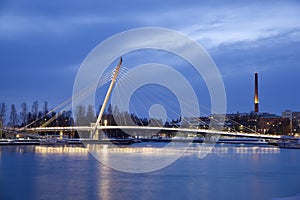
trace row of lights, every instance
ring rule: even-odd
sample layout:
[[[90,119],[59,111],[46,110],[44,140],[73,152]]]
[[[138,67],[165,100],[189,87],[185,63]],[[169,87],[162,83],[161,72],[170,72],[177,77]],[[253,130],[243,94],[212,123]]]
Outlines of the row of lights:
[[[57,147],[41,146],[37,146],[35,147],[35,151],[36,153],[47,154],[61,154],[65,153],[78,154],[87,154],[88,152],[88,150],[86,148],[82,147],[67,147],[65,146],[61,147]]]

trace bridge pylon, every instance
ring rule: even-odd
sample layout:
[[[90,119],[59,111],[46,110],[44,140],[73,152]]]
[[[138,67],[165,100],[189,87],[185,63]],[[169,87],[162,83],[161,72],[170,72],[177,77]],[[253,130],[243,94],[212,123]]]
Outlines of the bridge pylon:
[[[115,83],[119,72],[122,64],[122,57],[120,57],[119,63],[115,69],[114,74],[112,78],[112,80],[109,87],[104,100],[100,111],[96,122],[94,127],[91,133],[90,138],[91,139],[98,139],[94,137],[96,133],[97,129],[99,125],[105,109],[110,96]],[[99,135],[98,136],[99,138]]]

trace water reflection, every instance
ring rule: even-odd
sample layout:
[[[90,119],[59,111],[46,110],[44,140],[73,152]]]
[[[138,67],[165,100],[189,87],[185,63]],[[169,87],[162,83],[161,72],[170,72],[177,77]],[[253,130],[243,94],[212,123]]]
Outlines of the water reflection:
[[[169,165],[175,161],[182,156],[186,149],[186,144],[182,143],[174,144],[170,144],[162,148],[159,144],[152,144],[148,143],[135,146],[136,145],[128,146],[121,146],[102,144],[90,144],[86,145],[92,155],[99,161],[105,165],[117,170],[126,172],[135,173],[141,173],[154,171],[165,167]]]
[[[280,152],[280,148],[273,146],[261,146],[263,147],[257,146],[223,146],[217,145],[212,148],[209,146],[204,146],[204,145],[200,147],[199,146],[195,147],[190,147],[186,150],[185,155],[185,156],[196,155],[198,152],[199,154],[203,152],[213,154],[219,155],[232,154],[243,154],[247,155],[254,154],[254,155],[261,154],[279,154]]]
[[[98,176],[99,184],[100,184],[98,188],[100,189],[98,194],[99,198],[100,199],[105,200],[110,199],[111,195],[110,190],[113,186],[111,184],[111,169],[110,169],[107,167],[102,165],[101,168],[101,173],[99,173],[99,178]]]
[[[66,154],[83,155],[87,155],[88,153],[88,149],[84,148],[85,147],[81,147],[57,146],[35,146],[35,153],[42,154]]]
[[[34,178],[32,181],[34,199],[50,199],[60,199],[71,200],[79,197],[82,199],[96,199],[93,192],[97,189],[89,184],[91,180],[96,184],[99,180],[93,178],[97,172],[97,162],[95,167],[89,163],[88,149],[82,147],[62,146],[35,146],[33,162],[34,166]]]
[[[146,147],[133,147],[129,146],[123,147],[117,147],[113,145],[106,145],[90,144],[92,145],[87,145],[87,148],[92,152],[107,154],[118,154],[122,155],[131,154],[138,154],[145,157],[150,156],[148,157],[158,156],[156,157],[167,156],[171,156],[184,153],[185,149],[179,148],[181,147],[175,148],[177,147],[169,148],[161,148],[145,146]]]
[[[278,199],[275,197],[294,197],[299,192],[299,167],[300,150],[282,149],[271,146],[225,145],[216,145],[205,159],[198,159],[199,150],[206,152],[210,150],[210,146],[202,146],[198,144],[193,144],[188,148],[169,149],[168,154],[173,155],[172,151],[183,151],[183,157],[177,160],[174,164],[155,172],[141,174],[123,173],[103,165],[89,155],[87,148],[80,147],[46,146],[0,146],[0,199],[22,199],[26,200],[41,199],[150,199],[196,199],[200,198],[209,199]],[[160,146],[149,143],[121,147],[102,145],[101,149],[104,160],[115,159],[114,155],[120,156],[133,154],[142,155],[146,158],[151,154],[156,155]],[[166,154],[155,156],[164,158]]]
[[[164,168],[183,156],[195,156],[201,159],[211,154],[215,155],[245,155],[276,154],[280,153],[280,149],[274,146],[238,146],[230,145],[226,146],[222,145],[200,144],[192,144],[186,148],[186,144],[175,143],[162,148],[159,144],[153,143],[144,143],[142,144],[127,146],[120,146],[104,144],[88,144],[87,148],[92,155],[98,160],[105,165],[120,171],[135,173],[140,173],[154,171]]]
[[[234,150],[237,151],[234,153],[239,154],[278,154],[280,153],[280,149],[277,147],[259,147],[255,146],[253,147],[238,147]]]

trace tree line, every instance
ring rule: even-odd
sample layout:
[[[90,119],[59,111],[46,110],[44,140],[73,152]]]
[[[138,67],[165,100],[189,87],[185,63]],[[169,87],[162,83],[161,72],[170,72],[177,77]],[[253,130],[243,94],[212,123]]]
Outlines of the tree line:
[[[53,127],[62,126],[89,126],[96,121],[95,108],[91,105],[86,106],[84,105],[79,105],[74,109],[75,114],[73,119],[72,111],[69,110],[60,112],[49,111],[48,106],[48,102],[46,101],[41,105],[38,101],[34,101],[31,106],[24,102],[20,105],[20,111],[19,113],[16,104],[12,104],[9,109],[5,103],[0,103],[0,121],[3,126],[14,127],[32,127],[49,126]],[[109,104],[103,115],[101,122],[104,126],[104,122],[108,125],[124,125],[155,126],[173,126],[180,123],[180,120],[174,121],[173,119],[171,123],[167,122],[163,124],[162,120],[158,119],[142,117],[142,118],[132,113],[125,111],[119,111],[118,107],[113,107]],[[98,113],[101,108],[101,104],[97,112]]]
[[[118,107],[116,106],[115,105],[114,109],[110,103],[102,116],[101,125],[109,125],[116,126],[114,125],[125,126],[136,126],[134,125],[143,126],[164,126],[164,125],[161,119],[148,118],[144,117],[138,117],[136,114],[127,112],[128,111],[120,111]],[[88,126],[92,123],[96,122],[97,118],[95,115],[94,108],[92,105],[84,106],[86,105],[78,105],[75,109],[75,124],[78,126]],[[98,114],[101,108],[101,104],[97,112]]]
[[[4,102],[0,103],[0,121],[3,126],[14,127],[37,127],[45,125],[46,126],[69,126],[74,124],[74,120],[73,120],[71,111],[62,111],[61,113],[57,113],[54,111],[49,112],[48,103],[46,100],[41,107],[38,101],[34,101],[30,107],[25,101],[20,106],[21,111],[19,113],[17,107],[14,103],[9,108]],[[48,121],[53,119],[50,124]],[[47,125],[44,124],[47,122]]]

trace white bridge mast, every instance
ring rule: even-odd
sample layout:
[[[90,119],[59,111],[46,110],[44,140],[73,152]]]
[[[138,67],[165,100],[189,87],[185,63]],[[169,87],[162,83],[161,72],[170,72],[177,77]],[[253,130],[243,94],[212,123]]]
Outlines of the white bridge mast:
[[[96,123],[92,132],[90,136],[90,139],[94,139],[93,138],[97,130],[97,128],[100,122],[102,117],[108,101],[112,90],[117,78],[120,68],[122,64],[122,57],[120,57],[120,59],[119,63],[115,69],[113,77],[107,92],[103,103],[97,119]]]

